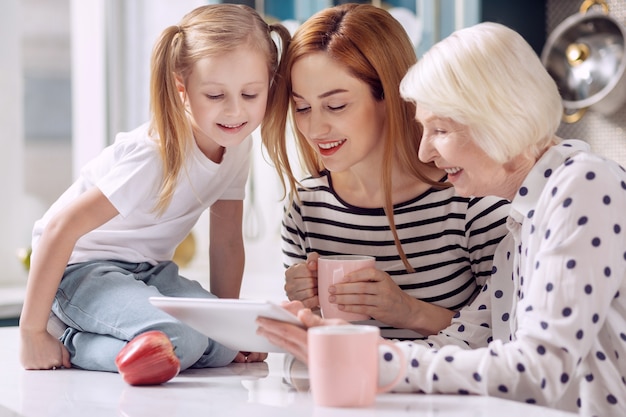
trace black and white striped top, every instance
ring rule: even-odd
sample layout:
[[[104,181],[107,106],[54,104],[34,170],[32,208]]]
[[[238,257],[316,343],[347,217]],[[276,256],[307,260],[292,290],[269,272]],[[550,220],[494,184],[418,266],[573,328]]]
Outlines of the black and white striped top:
[[[363,208],[348,204],[335,193],[328,174],[318,178],[308,178],[302,181],[304,188],[298,188],[300,203],[295,200],[291,210],[284,214],[282,232],[282,247],[285,267],[305,261],[308,253],[317,251],[320,255],[341,254],[354,254],[375,256],[377,268],[388,273],[401,289],[413,297],[456,311],[473,299],[491,272],[493,254],[498,243],[507,232],[506,219],[509,209],[509,202],[495,197],[469,198],[458,196],[452,187],[442,190],[432,189],[413,199],[394,206],[397,232],[407,257],[416,272],[408,274],[397,251],[387,218],[382,208]],[[397,339],[414,339],[422,336],[412,330],[396,329],[373,320],[367,324],[379,324],[383,337]]]

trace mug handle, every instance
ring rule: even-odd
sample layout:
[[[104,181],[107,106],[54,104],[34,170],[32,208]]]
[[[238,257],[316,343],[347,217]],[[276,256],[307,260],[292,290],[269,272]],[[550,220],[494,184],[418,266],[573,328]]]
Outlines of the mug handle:
[[[399,371],[394,380],[387,384],[383,386],[379,386],[377,389],[377,393],[383,393],[391,390],[405,375],[407,367],[406,359],[403,353],[399,347],[394,343],[388,341],[384,339],[379,341],[379,345],[385,345],[392,349],[399,359],[400,363]]]

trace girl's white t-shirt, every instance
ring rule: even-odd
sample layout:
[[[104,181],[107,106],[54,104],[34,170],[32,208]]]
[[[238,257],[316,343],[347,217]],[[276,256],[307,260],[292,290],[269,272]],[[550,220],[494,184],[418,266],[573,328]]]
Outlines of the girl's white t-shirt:
[[[155,210],[162,177],[162,163],[159,153],[157,141],[148,135],[148,123],[131,131],[118,134],[114,143],[103,150],[98,156],[83,167],[78,178],[34,225],[32,244],[34,257],[36,255],[37,243],[46,225],[53,216],[85,191],[95,186],[99,188],[120,213],[113,219],[79,239],[69,260],[69,264],[95,260],[116,260],[130,262],[148,262],[152,264],[171,259],[177,246],[188,234],[204,210],[219,200],[242,200],[245,195],[245,189],[249,168],[252,139],[248,136],[240,145],[226,148],[221,164],[214,163],[204,155],[193,140],[189,148],[186,162],[179,175],[178,184],[170,204],[160,217]]]

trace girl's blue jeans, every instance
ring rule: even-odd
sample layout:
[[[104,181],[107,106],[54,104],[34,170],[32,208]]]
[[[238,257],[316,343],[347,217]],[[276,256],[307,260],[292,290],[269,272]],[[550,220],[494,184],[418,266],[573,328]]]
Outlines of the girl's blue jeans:
[[[130,263],[114,261],[92,261],[68,266],[56,294],[52,310],[68,327],[60,338],[70,353],[72,365],[82,369],[117,372],[115,358],[125,344],[139,334],[152,330],[159,330],[167,334],[175,348],[175,352],[181,363],[181,369],[225,366],[233,360],[237,353],[212,340],[149,303],[150,296],[163,296],[205,298],[216,298],[196,281],[179,276],[178,266],[172,262],[164,262],[154,265],[147,263]]]

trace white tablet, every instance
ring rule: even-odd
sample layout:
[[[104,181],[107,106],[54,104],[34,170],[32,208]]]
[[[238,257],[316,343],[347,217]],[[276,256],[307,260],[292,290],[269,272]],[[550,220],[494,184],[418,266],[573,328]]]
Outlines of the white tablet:
[[[171,297],[150,297],[150,302],[157,307],[216,341],[231,349],[246,352],[285,352],[282,349],[272,344],[264,337],[256,334],[258,326],[255,321],[257,317],[266,317],[295,324],[302,325],[297,317],[279,305],[267,300],[189,298]]]

